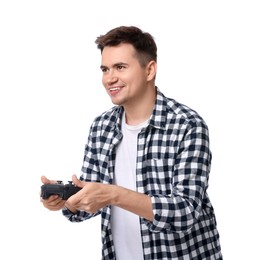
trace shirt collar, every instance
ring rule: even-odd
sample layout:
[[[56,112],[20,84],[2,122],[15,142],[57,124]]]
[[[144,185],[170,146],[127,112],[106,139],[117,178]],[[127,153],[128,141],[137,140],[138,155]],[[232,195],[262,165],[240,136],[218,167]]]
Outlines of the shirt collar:
[[[163,93],[160,91],[158,87],[156,87],[157,94],[156,97],[154,108],[148,123],[148,128],[149,126],[151,127],[163,129],[165,128],[167,112],[167,100]],[[113,121],[114,124],[113,127],[117,126],[121,127],[122,117],[124,110],[122,106],[118,106],[115,108],[116,112],[116,117]]]
[[[167,102],[166,98],[162,92],[160,91],[158,87],[156,87],[157,91],[157,94],[155,103],[154,108],[152,114],[150,118],[149,125],[156,128],[165,128],[167,112]]]

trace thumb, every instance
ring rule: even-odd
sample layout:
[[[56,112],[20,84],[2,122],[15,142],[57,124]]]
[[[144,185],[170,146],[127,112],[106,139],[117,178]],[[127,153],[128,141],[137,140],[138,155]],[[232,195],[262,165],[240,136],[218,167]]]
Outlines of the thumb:
[[[84,182],[79,180],[76,175],[73,175],[72,177],[72,181],[74,184],[75,185],[80,188],[83,188],[85,186]]]
[[[57,183],[57,181],[48,179],[46,176],[42,175],[41,178],[41,182],[44,184],[53,184]]]
[[[47,177],[43,175],[42,177],[41,175],[41,182],[44,184],[49,184],[52,182],[47,178],[45,178]]]

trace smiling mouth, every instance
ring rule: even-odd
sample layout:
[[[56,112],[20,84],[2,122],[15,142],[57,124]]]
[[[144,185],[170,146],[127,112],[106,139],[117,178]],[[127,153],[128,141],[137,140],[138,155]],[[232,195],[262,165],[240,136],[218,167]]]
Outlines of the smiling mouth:
[[[112,87],[114,88],[109,88],[109,90],[110,92],[117,91],[121,89],[120,87]]]
[[[121,87],[112,87],[110,88],[109,89],[109,93],[112,95],[116,94],[123,88]]]

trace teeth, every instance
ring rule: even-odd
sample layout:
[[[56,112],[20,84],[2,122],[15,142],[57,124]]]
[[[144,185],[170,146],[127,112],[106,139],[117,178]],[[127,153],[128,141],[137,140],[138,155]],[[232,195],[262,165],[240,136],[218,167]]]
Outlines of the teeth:
[[[114,88],[110,88],[110,92],[111,91],[119,90],[121,88],[115,87]]]

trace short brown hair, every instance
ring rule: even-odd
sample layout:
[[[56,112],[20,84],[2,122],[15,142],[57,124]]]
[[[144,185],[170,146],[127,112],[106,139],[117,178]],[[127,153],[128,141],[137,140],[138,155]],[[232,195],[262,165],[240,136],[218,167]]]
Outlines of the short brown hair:
[[[153,37],[148,33],[143,31],[137,27],[133,26],[121,26],[111,30],[104,35],[100,35],[95,42],[99,50],[103,51],[104,47],[109,46],[116,46],[122,43],[127,43],[132,45],[135,49],[137,53],[137,56],[139,60],[141,65],[145,66],[149,61],[153,60],[157,62],[157,47]]]

